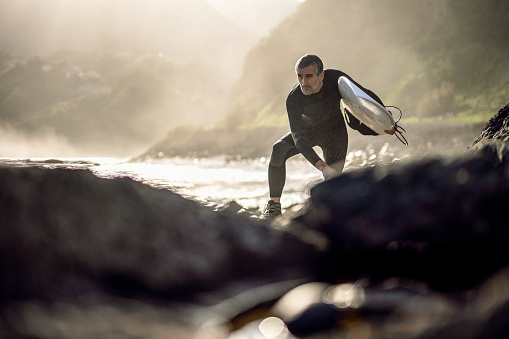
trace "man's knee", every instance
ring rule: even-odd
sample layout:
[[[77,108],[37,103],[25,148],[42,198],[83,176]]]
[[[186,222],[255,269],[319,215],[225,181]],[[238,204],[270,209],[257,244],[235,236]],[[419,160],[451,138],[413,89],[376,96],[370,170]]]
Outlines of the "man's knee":
[[[277,142],[273,144],[271,156],[269,165],[277,167],[283,166],[285,162],[287,159],[287,155],[288,153],[294,146],[283,140],[278,140]]]
[[[338,175],[341,174],[344,168],[345,162],[344,160],[340,160],[340,161],[335,162],[329,165],[332,168],[337,172],[338,172]]]

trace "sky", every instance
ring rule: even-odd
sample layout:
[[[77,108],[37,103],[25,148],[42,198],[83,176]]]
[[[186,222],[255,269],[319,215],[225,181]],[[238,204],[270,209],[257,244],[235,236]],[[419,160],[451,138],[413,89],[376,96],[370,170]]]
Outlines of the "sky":
[[[250,30],[255,33],[261,36],[266,34],[282,20],[293,12],[298,5],[306,0],[206,0],[209,4],[226,17],[239,25]]]

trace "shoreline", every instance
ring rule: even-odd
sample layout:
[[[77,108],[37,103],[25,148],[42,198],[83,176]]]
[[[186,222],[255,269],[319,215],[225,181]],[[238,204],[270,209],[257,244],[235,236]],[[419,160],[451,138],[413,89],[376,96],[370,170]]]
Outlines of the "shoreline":
[[[288,132],[290,128],[278,127],[229,130],[223,129],[212,129],[208,130],[195,127],[179,127],[168,133],[166,138],[139,155],[132,157],[132,161],[141,161],[149,159],[180,157],[187,157],[202,158],[214,156],[228,156],[238,160],[265,157],[270,157],[272,144]],[[391,152],[401,153],[405,155],[417,155],[431,153],[448,153],[467,150],[479,136],[485,124],[471,123],[457,123],[453,122],[437,123],[424,122],[401,124],[406,131],[405,136],[409,143],[408,147],[404,145],[394,136],[364,136],[347,127],[349,138],[348,152],[373,148],[378,151],[387,144]]]

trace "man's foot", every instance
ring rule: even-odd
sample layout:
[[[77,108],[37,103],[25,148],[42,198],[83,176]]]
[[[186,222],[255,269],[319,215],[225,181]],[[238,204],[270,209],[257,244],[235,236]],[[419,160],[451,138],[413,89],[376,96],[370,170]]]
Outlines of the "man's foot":
[[[273,200],[269,200],[267,204],[265,205],[264,210],[262,214],[262,218],[268,220],[273,218],[279,215],[281,215],[281,204],[279,203],[274,202]]]

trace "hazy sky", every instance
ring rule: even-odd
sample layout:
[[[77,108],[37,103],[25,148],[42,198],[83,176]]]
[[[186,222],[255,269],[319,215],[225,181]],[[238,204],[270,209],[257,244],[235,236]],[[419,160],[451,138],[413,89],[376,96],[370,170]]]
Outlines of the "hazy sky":
[[[259,35],[265,35],[282,20],[293,12],[298,5],[306,0],[205,0],[209,3],[218,11],[226,17],[236,23],[250,30]]]

